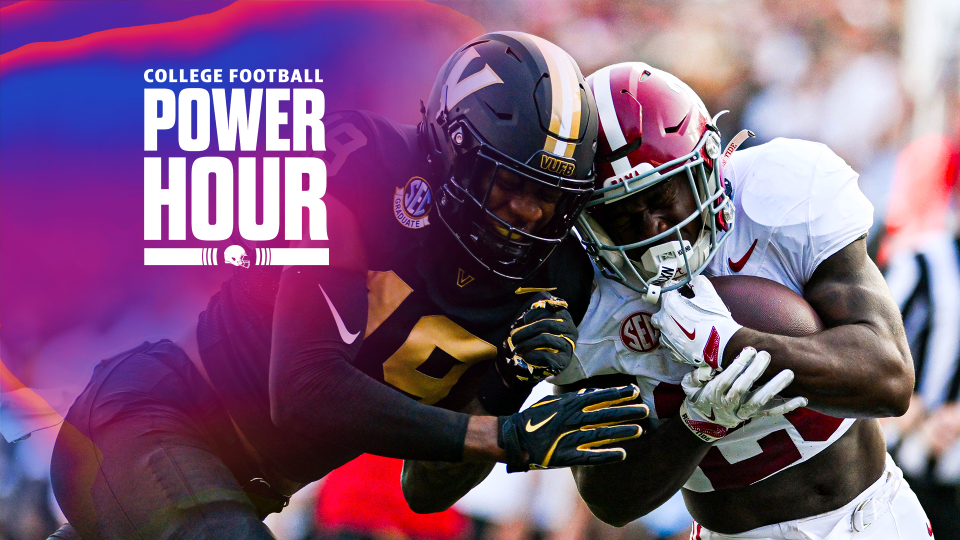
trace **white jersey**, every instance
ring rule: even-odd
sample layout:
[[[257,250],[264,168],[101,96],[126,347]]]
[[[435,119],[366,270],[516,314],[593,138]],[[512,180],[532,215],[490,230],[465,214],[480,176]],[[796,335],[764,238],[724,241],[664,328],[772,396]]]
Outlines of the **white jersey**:
[[[857,187],[857,173],[823,144],[778,138],[766,144],[734,153],[724,172],[732,187],[736,221],[729,237],[707,267],[706,276],[739,274],[763,277],[778,282],[801,294],[804,286],[820,263],[867,232],[872,224],[873,207]],[[659,306],[645,302],[640,295],[626,287],[597,273],[589,309],[580,326],[575,359],[569,368],[553,379],[554,384],[569,384],[588,377],[617,373],[636,375],[643,402],[650,407],[653,423],[676,415],[685,397],[679,382],[693,367],[671,360],[667,349],[659,347],[659,332],[649,322]],[[747,486],[808,459],[832,444],[853,424],[854,419],[838,419],[804,408],[785,415],[753,419],[715,443],[684,487],[699,492]]]

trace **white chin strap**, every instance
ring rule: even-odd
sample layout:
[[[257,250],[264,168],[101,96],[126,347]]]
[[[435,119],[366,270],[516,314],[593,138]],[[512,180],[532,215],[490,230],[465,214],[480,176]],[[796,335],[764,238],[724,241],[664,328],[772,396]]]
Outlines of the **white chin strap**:
[[[700,235],[695,245],[691,246],[689,242],[684,239],[682,243],[675,240],[650,247],[641,257],[641,265],[645,279],[649,275],[647,290],[643,299],[652,303],[658,302],[663,285],[687,275],[687,266],[684,262],[684,252],[691,271],[696,270],[706,259],[710,247],[709,232],[704,230]]]
[[[642,254],[641,261],[644,276],[651,276],[648,280],[647,291],[644,295],[644,300],[651,303],[658,302],[662,286],[686,273],[684,262],[684,252],[690,257],[692,249],[688,241],[671,241],[650,247]]]

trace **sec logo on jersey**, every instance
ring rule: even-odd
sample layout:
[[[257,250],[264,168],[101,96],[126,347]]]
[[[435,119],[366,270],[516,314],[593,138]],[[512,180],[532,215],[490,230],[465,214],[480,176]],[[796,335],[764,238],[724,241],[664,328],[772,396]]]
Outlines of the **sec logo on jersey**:
[[[659,338],[660,332],[652,325],[651,320],[652,314],[647,312],[636,312],[625,318],[620,327],[620,336],[624,345],[631,350],[640,353],[650,352],[657,348],[659,344]]]
[[[404,188],[397,188],[394,197],[394,212],[398,221],[406,227],[416,229],[429,225],[428,214],[432,206],[432,192],[428,183],[422,177],[411,177]]]

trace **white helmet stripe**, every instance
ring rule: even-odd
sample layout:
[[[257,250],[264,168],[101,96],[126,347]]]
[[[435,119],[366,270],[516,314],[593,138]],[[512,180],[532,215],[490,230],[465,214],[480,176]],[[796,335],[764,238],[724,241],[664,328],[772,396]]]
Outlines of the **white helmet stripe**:
[[[624,157],[619,159],[612,162],[611,165],[617,175],[622,175],[628,172],[631,168],[630,162],[628,157]]]
[[[600,123],[605,137],[611,150],[615,151],[627,144],[623,131],[618,119],[613,101],[610,78],[613,68],[618,66],[612,66],[600,70],[593,75],[593,89],[599,113]],[[629,171],[631,167],[627,156],[615,161],[611,164],[616,174],[621,175]]]

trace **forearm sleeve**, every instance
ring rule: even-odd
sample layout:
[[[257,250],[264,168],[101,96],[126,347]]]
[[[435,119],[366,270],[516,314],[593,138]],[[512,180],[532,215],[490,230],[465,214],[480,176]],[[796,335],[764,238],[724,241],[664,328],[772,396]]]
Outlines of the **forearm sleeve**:
[[[294,432],[317,445],[318,451],[326,444],[361,452],[403,459],[461,461],[469,416],[419,403],[365,375],[350,364],[362,344],[367,314],[367,293],[365,275],[361,271],[322,267],[294,267],[285,271],[281,279],[274,313],[270,365],[270,399],[272,420],[280,428]]]

